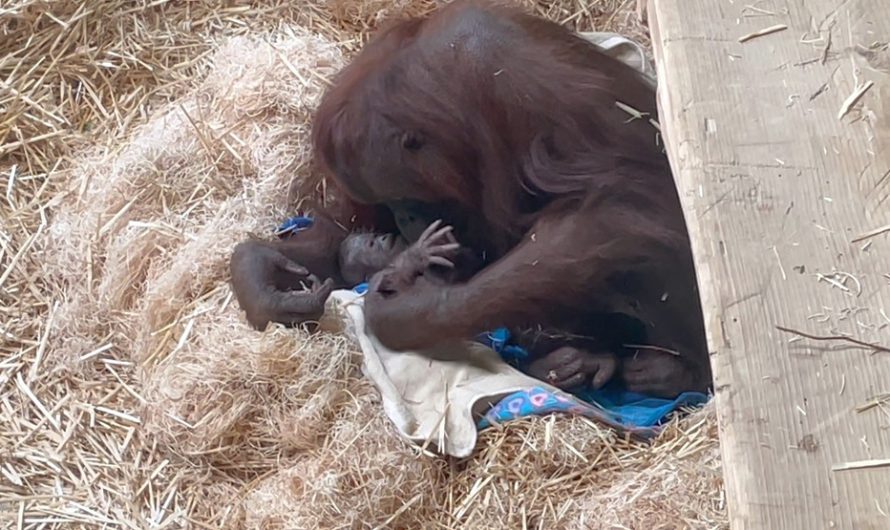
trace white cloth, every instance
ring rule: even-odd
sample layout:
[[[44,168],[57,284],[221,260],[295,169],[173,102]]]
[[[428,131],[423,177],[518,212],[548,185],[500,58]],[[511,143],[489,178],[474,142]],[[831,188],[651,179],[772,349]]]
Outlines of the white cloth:
[[[366,332],[363,308],[365,298],[351,291],[337,290],[329,297],[321,327],[327,330],[344,332],[359,344],[363,353],[363,373],[379,389],[385,412],[403,437],[423,445],[429,442],[441,452],[456,457],[469,456],[475,446],[477,435],[477,420],[492,406],[511,393],[536,386],[557,390],[524,374],[505,363],[496,352],[481,344],[470,341],[462,341],[419,352],[396,352],[385,347],[372,335]]]

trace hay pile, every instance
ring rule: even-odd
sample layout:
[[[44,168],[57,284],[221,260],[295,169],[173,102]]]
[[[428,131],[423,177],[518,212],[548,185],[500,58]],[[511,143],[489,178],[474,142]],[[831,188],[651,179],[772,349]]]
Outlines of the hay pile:
[[[716,422],[710,408],[673,424],[653,446],[628,443],[584,420],[552,417],[525,420],[482,434],[478,452],[465,462],[438,458],[399,440],[382,414],[374,389],[360,377],[358,350],[341,337],[275,329],[261,335],[247,328],[228,288],[226,261],[232,245],[250,232],[264,235],[296,206],[290,185],[311,171],[307,140],[311,112],[327,81],[377,22],[381,7],[421,13],[435,4],[423,1],[343,0],[274,3],[74,1],[21,1],[0,8],[0,213],[3,219],[0,240],[0,527],[65,526],[239,528],[725,528]],[[609,28],[640,37],[634,2],[551,1],[530,4],[538,11],[580,30]]]

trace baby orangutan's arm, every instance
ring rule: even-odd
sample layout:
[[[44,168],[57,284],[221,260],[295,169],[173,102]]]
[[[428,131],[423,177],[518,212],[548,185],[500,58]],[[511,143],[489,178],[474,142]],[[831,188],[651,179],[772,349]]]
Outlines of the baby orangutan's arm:
[[[431,267],[435,266],[453,270],[455,266],[452,260],[460,246],[451,233],[452,229],[449,225],[441,228],[441,221],[435,221],[425,230],[414,244],[394,259],[392,263],[373,277],[370,285],[369,292],[376,293],[385,298],[392,296],[413,286],[419,277],[425,275]]]

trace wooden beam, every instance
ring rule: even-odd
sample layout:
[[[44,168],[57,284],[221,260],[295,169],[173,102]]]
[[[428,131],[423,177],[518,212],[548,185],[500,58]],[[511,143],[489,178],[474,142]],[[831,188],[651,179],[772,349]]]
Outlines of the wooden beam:
[[[715,381],[729,512],[733,529],[890,529],[890,355],[862,344],[890,345],[890,50],[890,4],[885,0],[771,0],[755,1],[701,0],[650,0],[649,16],[658,71],[661,124],[687,218],[699,275]]]

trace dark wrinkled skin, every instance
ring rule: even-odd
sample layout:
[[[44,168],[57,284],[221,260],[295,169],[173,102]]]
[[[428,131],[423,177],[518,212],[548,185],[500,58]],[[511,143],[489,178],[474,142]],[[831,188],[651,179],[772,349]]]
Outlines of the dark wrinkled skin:
[[[349,231],[360,222],[378,231],[389,221],[412,243],[435,218],[451,226],[470,258],[448,282],[427,273],[392,278],[397,281],[375,283],[365,303],[368,326],[385,346],[395,349],[421,349],[448,340],[467,338],[502,325],[517,331],[540,326],[561,331],[570,339],[541,348],[550,364],[537,364],[567,385],[582,377],[597,381],[610,372],[609,352],[619,359],[613,375],[635,391],[671,398],[685,390],[707,390],[712,382],[694,269],[685,223],[670,168],[648,120],[632,120],[614,104],[617,100],[651,116],[657,116],[654,88],[637,73],[557,25],[505,8],[454,2],[426,20],[414,19],[394,24],[373,39],[335,81],[318,108],[312,137],[320,166],[351,204],[369,205],[363,218],[337,217]],[[339,242],[319,241],[280,246],[282,253],[322,278],[319,267],[337,259]],[[274,319],[294,313],[274,310],[276,297],[265,294],[249,311]],[[606,325],[616,313],[636,320],[645,329]],[[275,282],[245,280],[245,297]],[[255,275],[272,274],[266,265],[252,269]]]
[[[240,304],[247,314],[249,323],[258,330],[264,330],[270,321],[293,325],[316,320],[322,316],[325,302],[334,287],[334,280],[329,278],[321,282],[306,269],[295,263],[275,248],[260,241],[246,241],[235,247],[231,263],[231,273],[234,280],[233,289]]]
[[[530,375],[564,390],[577,390],[588,386],[594,389],[598,389],[605,385],[616,374],[619,364],[619,359],[617,355],[611,352],[605,352],[591,353],[568,345],[555,350],[531,363],[528,370]]]

